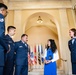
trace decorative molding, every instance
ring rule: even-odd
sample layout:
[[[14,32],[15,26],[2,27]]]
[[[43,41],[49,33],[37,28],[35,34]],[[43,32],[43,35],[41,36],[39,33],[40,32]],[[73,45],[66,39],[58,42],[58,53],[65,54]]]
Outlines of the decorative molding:
[[[23,2],[21,1],[28,2],[26,1],[30,2],[34,2],[45,1],[72,1],[70,0],[7,0],[10,2]]]
[[[73,6],[74,11],[76,8],[76,2]]]
[[[18,10],[25,9],[40,9],[38,10],[43,9],[51,9],[64,8],[72,8],[71,1],[44,1],[42,2],[9,2],[8,4],[9,10],[15,10],[13,9],[17,10],[18,8]]]

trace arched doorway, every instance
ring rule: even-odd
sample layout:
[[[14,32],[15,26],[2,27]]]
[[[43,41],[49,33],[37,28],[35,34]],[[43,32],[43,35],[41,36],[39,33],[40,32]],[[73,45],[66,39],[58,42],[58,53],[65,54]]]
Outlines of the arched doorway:
[[[60,48],[60,43],[59,45],[60,39],[59,41],[60,36],[60,32],[59,28],[60,30],[59,25],[57,21],[53,16],[48,14],[49,13],[41,12],[37,12],[39,13],[35,13],[31,15],[28,19],[26,23],[25,29],[25,33],[29,35],[28,39],[29,37],[28,41],[29,45],[33,47],[33,51],[34,50],[34,46],[40,44],[43,46],[43,50],[44,49],[46,42],[47,44],[47,39],[52,38],[50,39],[54,39],[57,45],[59,53],[59,57],[61,53]],[[41,24],[37,23],[38,16],[42,16],[41,17],[43,21],[43,23],[39,23]],[[60,59],[57,63],[58,67],[59,70],[62,66],[61,65],[61,61]]]

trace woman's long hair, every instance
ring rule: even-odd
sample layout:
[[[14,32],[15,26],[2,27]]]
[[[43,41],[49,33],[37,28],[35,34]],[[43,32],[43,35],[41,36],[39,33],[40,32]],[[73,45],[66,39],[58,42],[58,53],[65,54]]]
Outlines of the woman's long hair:
[[[50,46],[47,45],[47,51],[50,47],[53,53],[57,50],[57,47],[54,40],[52,39],[48,39],[49,42],[50,40]]]

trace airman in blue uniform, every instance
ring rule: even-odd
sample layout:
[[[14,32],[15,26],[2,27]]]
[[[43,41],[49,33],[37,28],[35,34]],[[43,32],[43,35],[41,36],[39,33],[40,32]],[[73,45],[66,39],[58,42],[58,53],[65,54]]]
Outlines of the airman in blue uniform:
[[[13,26],[8,26],[7,30],[8,34],[6,35],[7,41],[7,42],[10,46],[10,50],[9,53],[6,53],[6,59],[4,69],[4,75],[13,75],[14,67],[14,57],[15,53],[14,55],[15,49],[15,45],[13,40],[12,37],[13,36],[15,35],[16,28]]]
[[[5,52],[9,51],[9,47],[7,43],[6,44],[7,40],[5,37],[5,22],[4,18],[6,17],[7,13],[7,9],[8,9],[6,5],[2,3],[0,3],[0,75],[3,75],[3,71],[4,63],[4,52]]]
[[[70,51],[71,57],[72,69],[72,74],[76,75],[76,29],[74,28],[73,28],[69,30],[69,34],[71,38],[71,40],[69,40],[68,45]]]
[[[15,63],[16,67],[15,65],[15,75],[28,75],[28,43],[27,45],[28,36],[25,34],[24,33],[21,37],[21,40],[15,43],[16,56]]]

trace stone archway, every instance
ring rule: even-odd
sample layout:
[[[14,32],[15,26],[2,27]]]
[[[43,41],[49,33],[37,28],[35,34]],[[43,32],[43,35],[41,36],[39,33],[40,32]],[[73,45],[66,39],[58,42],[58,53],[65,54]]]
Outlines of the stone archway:
[[[57,32],[57,35],[58,35],[58,42],[60,43],[58,45],[59,45],[59,52],[60,52],[60,57],[61,59],[60,60],[61,63],[59,63],[60,64],[60,70],[64,73],[66,74],[69,74],[71,72],[71,67],[70,68],[68,68],[68,64],[69,66],[72,66],[70,65],[70,58],[69,58],[70,56],[69,56],[69,51],[67,46],[68,36],[67,35],[62,35],[66,33],[68,33],[68,23],[67,23],[67,17],[65,17],[65,20],[62,22],[62,18],[61,18],[62,17],[62,13],[60,18],[61,18],[61,23],[62,23],[66,21],[66,23],[64,25],[66,24],[66,26],[63,26],[63,24],[60,25],[60,23],[58,23],[57,19],[51,15],[50,15],[50,13],[46,13],[46,12],[37,12],[32,14],[32,15],[29,16],[25,22],[23,29],[24,28],[23,31],[25,33],[28,26],[27,25],[28,25],[29,21],[31,21],[30,23],[34,22],[32,20],[36,16],[40,15],[40,16],[42,15],[48,17],[55,25],[57,29],[57,31],[54,32]],[[37,18],[35,18],[36,20],[35,21],[37,20]],[[65,61],[66,59],[67,61]],[[66,12],[65,15],[66,15]],[[51,28],[51,26],[50,27]],[[63,30],[63,29],[65,29]],[[64,30],[66,30],[64,31]],[[63,10],[64,11],[64,10]],[[29,28],[30,29],[30,28]],[[68,53],[68,54],[67,54]]]
[[[49,13],[41,12],[37,12],[39,13],[35,13],[30,16],[29,17],[26,22],[26,27],[25,25],[24,29],[27,34],[27,31],[33,27],[44,26],[43,24],[41,25],[30,26],[30,23],[29,23],[31,19],[31,24],[33,21],[32,20],[34,17],[37,21],[37,18],[35,18],[39,15],[41,15],[43,18],[43,16],[50,19],[51,21],[55,26],[57,30],[58,31],[54,30],[51,30],[57,35],[58,39],[57,39],[59,43],[58,44],[59,48],[58,48],[60,56],[60,58],[62,54],[60,50],[60,28],[58,22],[53,16],[48,14]],[[58,67],[62,66],[61,67],[64,65],[61,66],[61,61],[60,59],[58,63],[60,66]],[[48,27],[48,26],[45,25],[45,27]],[[49,27],[50,28],[51,28],[51,24]]]

